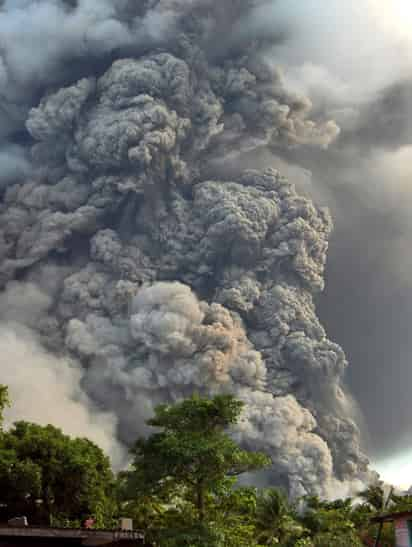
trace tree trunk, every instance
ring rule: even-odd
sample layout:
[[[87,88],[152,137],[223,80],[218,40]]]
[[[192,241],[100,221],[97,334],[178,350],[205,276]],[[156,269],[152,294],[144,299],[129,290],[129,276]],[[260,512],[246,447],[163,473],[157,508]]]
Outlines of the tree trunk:
[[[379,546],[380,538],[382,533],[383,523],[383,519],[379,524],[378,532],[377,535],[375,543],[375,547],[377,547]]]

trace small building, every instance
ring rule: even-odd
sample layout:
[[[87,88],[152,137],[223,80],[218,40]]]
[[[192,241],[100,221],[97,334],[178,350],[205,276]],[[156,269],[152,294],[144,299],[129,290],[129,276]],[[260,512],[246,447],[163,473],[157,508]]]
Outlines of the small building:
[[[396,547],[412,547],[412,511],[406,511],[395,513],[382,515],[374,518],[373,521],[380,524],[380,531],[386,522],[394,523],[396,543]]]
[[[18,527],[0,525],[0,547],[71,547],[82,546],[133,547],[149,547],[145,542],[143,533],[136,530],[104,530],[76,529],[37,527],[30,526]]]

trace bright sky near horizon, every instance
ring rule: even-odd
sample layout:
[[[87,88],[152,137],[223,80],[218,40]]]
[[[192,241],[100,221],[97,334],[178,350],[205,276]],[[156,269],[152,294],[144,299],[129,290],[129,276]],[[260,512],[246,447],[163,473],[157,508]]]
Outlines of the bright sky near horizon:
[[[376,470],[380,475],[382,480],[396,487],[406,490],[412,486],[412,451],[407,451],[390,459],[378,462],[372,462],[372,468]]]
[[[412,2],[409,0],[370,0],[371,5],[373,6],[378,16],[387,28],[392,31],[398,32],[402,38],[411,38],[411,33],[410,31],[412,23]]]

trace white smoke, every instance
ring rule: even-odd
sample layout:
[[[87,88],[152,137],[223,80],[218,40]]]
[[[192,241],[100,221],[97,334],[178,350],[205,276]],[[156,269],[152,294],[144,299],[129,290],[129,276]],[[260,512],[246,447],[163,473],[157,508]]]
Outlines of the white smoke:
[[[397,5],[403,0],[395,0],[389,3],[378,0],[349,0],[343,3],[338,0],[332,0],[326,3],[321,0],[308,0],[303,3],[298,0],[270,1],[255,12],[254,23],[257,27],[272,27],[272,31],[287,31],[284,43],[276,47],[276,58],[295,82],[301,86],[301,90],[315,97],[319,94],[330,103],[334,101],[347,105],[371,99],[378,91],[402,78],[410,68],[412,59],[410,53],[410,35],[401,34],[400,27],[412,19],[411,14],[406,19]]]
[[[31,421],[44,425],[51,424],[61,428],[70,435],[90,438],[111,456],[114,465],[118,467],[125,461],[125,451],[115,439],[117,420],[115,415],[95,406],[85,393],[81,386],[84,373],[79,363],[72,359],[59,357],[46,351],[40,344],[33,329],[38,327],[38,322],[51,304],[51,299],[33,284],[12,282],[0,297],[0,383],[8,386],[13,405],[5,413],[6,425],[19,420]]]
[[[74,436],[89,438],[104,450],[110,456],[115,467],[123,463],[125,455],[123,449],[115,440],[116,419],[114,415],[96,408],[87,397],[81,387],[82,378],[84,374],[79,365],[65,359],[60,359],[44,351],[28,331],[1,324],[0,329],[0,382],[8,386],[12,403],[11,408],[5,411],[6,425],[19,420],[33,421],[42,425],[52,424],[63,429],[65,433]]]

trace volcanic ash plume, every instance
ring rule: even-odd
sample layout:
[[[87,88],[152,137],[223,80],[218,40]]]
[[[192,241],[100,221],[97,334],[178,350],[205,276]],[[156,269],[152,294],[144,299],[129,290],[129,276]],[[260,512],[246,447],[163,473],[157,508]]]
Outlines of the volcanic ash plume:
[[[313,298],[323,287],[323,273],[331,224],[328,213],[297,194],[293,186],[275,170],[247,171],[232,180],[208,174],[211,163],[263,146],[285,149],[302,145],[326,147],[340,131],[332,121],[312,122],[310,101],[288,91],[278,71],[263,58],[268,36],[253,36],[252,45],[244,32],[249,13],[264,2],[228,1],[229,19],[218,1],[144,1],[138,9],[129,2],[103,2],[92,10],[93,2],[29,2],[31,10],[49,7],[63,22],[66,44],[73,44],[76,27],[70,24],[100,15],[100,35],[85,44],[82,54],[72,47],[73,76],[66,66],[71,49],[55,51],[56,58],[43,57],[44,66],[54,66],[53,78],[43,77],[43,97],[30,111],[25,125],[31,137],[31,165],[25,150],[14,150],[21,163],[12,167],[0,207],[0,279],[5,291],[3,322],[21,324],[35,332],[38,340],[50,353],[75,359],[83,365],[78,385],[96,408],[117,416],[117,438],[126,445],[146,430],[144,423],[157,403],[176,400],[193,394],[233,393],[245,402],[245,413],[234,435],[246,446],[269,452],[274,462],[266,480],[287,486],[292,494],[312,493],[327,494],[338,485],[346,485],[367,476],[367,462],[359,447],[359,433],[341,380],[347,363],[341,348],[329,341],[317,318]],[[43,295],[32,302],[37,312],[21,313],[23,290]],[[27,88],[21,97],[20,112],[32,101]],[[218,46],[215,36],[230,36]]]

